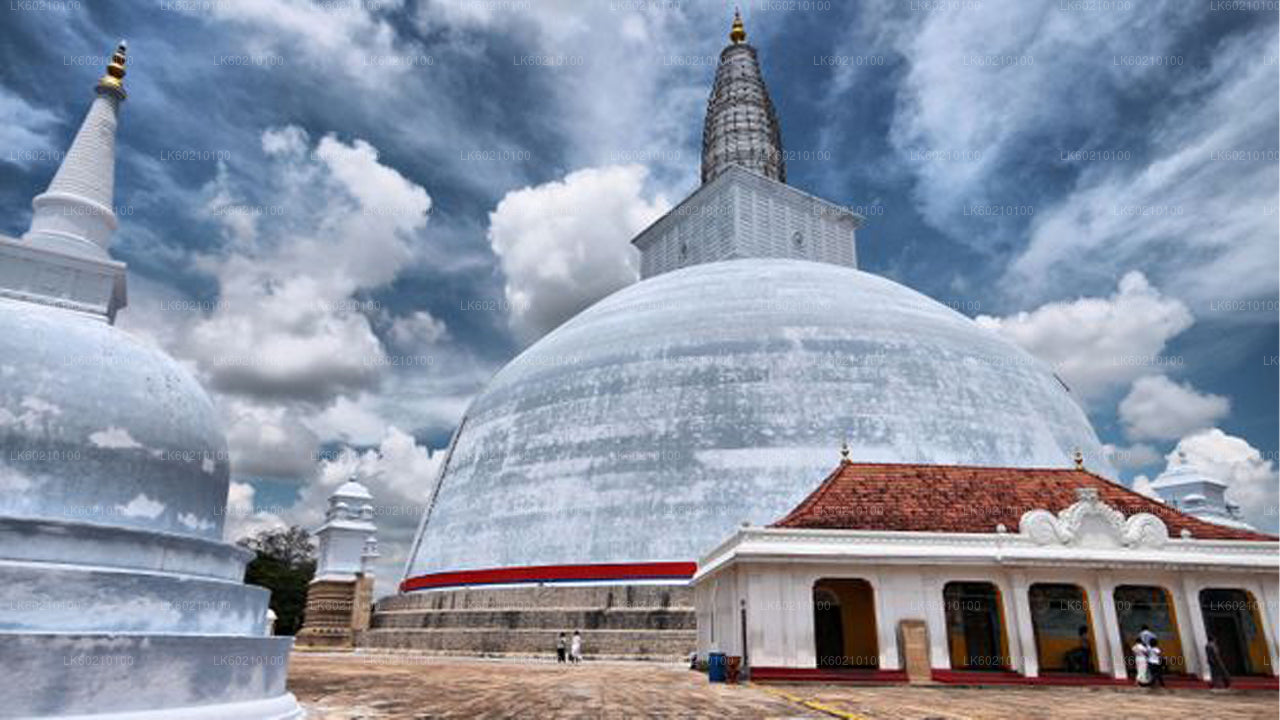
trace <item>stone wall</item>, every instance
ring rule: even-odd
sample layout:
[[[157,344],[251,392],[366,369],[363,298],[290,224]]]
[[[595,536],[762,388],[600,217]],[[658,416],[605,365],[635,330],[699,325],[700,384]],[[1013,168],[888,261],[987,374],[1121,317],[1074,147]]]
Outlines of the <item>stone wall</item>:
[[[538,586],[495,589],[476,588],[416,592],[384,598],[377,604],[370,629],[358,635],[357,645],[372,648],[412,650],[448,654],[506,655],[554,655],[557,635],[562,631],[570,638],[574,630],[582,631],[584,656],[600,658],[685,659],[695,646],[695,621],[691,590],[686,586],[594,586],[584,587]]]

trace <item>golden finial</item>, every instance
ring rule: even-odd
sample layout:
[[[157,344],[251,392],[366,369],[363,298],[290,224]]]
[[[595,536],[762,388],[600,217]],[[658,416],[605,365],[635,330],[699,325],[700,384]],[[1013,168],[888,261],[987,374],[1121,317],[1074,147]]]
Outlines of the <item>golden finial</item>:
[[[1081,450],[1078,446],[1074,451],[1074,459],[1075,469],[1080,470],[1084,470],[1084,458]]]
[[[729,37],[733,44],[740,44],[745,42],[746,38],[746,31],[739,11],[736,7],[731,31]]]
[[[850,464],[850,450],[847,441],[842,441],[840,452],[842,464]]]
[[[121,100],[125,99],[126,95],[123,84],[123,79],[126,73],[125,68],[127,45],[126,41],[121,40],[108,65],[105,73],[97,84],[97,91],[114,95]]]

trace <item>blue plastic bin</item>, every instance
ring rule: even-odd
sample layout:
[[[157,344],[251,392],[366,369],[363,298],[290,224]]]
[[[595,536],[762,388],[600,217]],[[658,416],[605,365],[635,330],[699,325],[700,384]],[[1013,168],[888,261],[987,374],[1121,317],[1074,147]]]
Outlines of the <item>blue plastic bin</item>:
[[[717,682],[722,683],[726,682],[727,677],[726,668],[726,654],[718,652],[711,652],[708,657],[708,677],[710,682]]]

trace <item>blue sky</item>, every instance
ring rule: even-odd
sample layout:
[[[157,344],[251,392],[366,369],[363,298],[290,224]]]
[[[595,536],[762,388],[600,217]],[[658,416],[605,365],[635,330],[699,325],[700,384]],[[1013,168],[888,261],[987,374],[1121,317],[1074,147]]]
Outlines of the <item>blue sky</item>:
[[[116,198],[121,225],[111,252],[130,265],[130,304],[119,325],[160,345],[191,367],[215,396],[229,433],[240,532],[275,520],[312,521],[327,488],[354,470],[372,474],[380,499],[409,511],[421,503],[421,487],[404,477],[430,471],[469,398],[519,349],[585,305],[636,278],[629,236],[696,187],[705,100],[732,13],[732,3],[365,0],[95,2],[9,3],[0,27],[0,232],[17,237],[81,118],[115,39],[130,40],[128,92],[119,135]],[[1278,132],[1277,14],[1222,2],[904,1],[741,4],[751,42],[758,47],[783,129],[789,183],[867,214],[858,238],[860,264],[958,308],[1052,363],[1085,406],[1127,480],[1158,475],[1176,446],[1228,478],[1249,519],[1274,532],[1277,441]],[[389,566],[399,560],[415,513],[388,511]]]

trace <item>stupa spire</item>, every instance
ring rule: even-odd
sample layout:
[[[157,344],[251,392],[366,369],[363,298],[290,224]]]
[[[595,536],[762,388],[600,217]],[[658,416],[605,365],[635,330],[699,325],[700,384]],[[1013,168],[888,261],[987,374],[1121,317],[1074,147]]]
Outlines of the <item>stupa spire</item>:
[[[734,17],[729,38],[733,44],[740,44],[746,42],[746,36],[745,27],[742,20],[739,9],[735,8]]]
[[[785,167],[779,123],[760,69],[755,48],[746,42],[746,32],[740,13],[736,11],[729,36],[730,42],[722,51],[709,101],[704,127],[701,178],[704,185],[733,165],[739,165],[773,180],[785,182]]]
[[[0,298],[36,303],[90,314],[114,322],[117,311],[127,303],[125,264],[111,259],[106,249],[118,224],[113,208],[116,134],[120,104],[125,98],[124,80],[127,45],[121,40],[97,84],[95,97],[61,164],[45,192],[34,198],[32,224],[20,240],[0,236]]]
[[[97,95],[58,170],[46,191],[33,200],[34,214],[30,228],[23,238],[32,244],[59,253],[99,259],[108,258],[106,249],[118,223],[113,208],[116,129],[120,105],[126,97],[124,84],[127,44],[121,40],[96,88]]]

